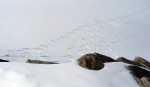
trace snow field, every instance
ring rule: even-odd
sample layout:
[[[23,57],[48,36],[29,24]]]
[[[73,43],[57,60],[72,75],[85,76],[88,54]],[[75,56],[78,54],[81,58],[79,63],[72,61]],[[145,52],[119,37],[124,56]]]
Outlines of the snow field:
[[[14,62],[16,63],[1,63],[0,70],[1,79],[0,77],[1,84],[0,85],[2,87],[50,87],[48,86],[55,87],[86,87],[101,87],[99,86],[108,87],[121,87],[119,86],[126,87],[136,87],[138,86],[129,73],[129,72],[125,67],[126,64],[120,63],[106,63],[104,69],[97,71],[96,71],[85,69],[81,67],[75,63],[68,63],[52,65],[42,65],[32,64],[18,63]]]

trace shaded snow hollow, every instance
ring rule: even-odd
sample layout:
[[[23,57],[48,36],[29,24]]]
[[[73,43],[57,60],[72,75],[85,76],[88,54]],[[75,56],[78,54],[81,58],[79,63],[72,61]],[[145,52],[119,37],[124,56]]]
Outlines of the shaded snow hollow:
[[[136,82],[125,67],[126,64],[122,63],[106,63],[105,66],[102,70],[95,71],[93,70],[89,70],[81,67],[75,63],[66,63],[62,64],[46,65],[31,64],[19,63],[14,62],[16,63],[10,62],[12,63],[0,63],[0,87],[138,87],[137,83]]]

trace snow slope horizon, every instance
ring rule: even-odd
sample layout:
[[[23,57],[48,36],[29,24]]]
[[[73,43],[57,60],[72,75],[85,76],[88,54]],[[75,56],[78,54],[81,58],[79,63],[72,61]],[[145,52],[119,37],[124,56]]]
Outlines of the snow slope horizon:
[[[88,0],[84,1],[78,0],[73,0],[71,1],[67,0],[63,1],[55,0],[47,1],[49,0],[40,1],[42,0],[36,0],[36,2],[27,0],[25,1],[21,0],[13,1],[9,0],[5,1],[0,0],[0,8],[1,6],[0,12],[1,12],[0,16],[2,20],[0,20],[0,24],[1,24],[0,28],[2,32],[0,32],[0,49],[1,47],[0,54],[2,56],[6,54],[11,55],[13,57],[25,57],[34,59],[38,57],[42,57],[42,59],[47,60],[52,60],[49,58],[60,58],[65,59],[69,57],[75,59],[82,55],[86,53],[97,52],[113,57],[123,56],[132,59],[136,56],[141,56],[149,60],[150,53],[148,53],[150,49],[149,43],[150,43],[149,37],[150,27],[148,19],[150,19],[150,5],[150,1],[146,0],[122,0],[124,1],[114,0],[113,1],[107,0],[108,1],[100,0],[92,1]],[[113,54],[111,51],[114,51],[114,56]]]

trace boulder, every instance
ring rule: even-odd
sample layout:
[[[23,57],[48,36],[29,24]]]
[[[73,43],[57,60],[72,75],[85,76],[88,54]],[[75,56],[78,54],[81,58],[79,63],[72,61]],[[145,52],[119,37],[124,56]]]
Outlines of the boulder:
[[[85,54],[85,55],[78,59],[77,61],[80,66],[88,69],[95,70],[99,70],[103,68],[104,66],[103,62],[95,55],[93,54]]]
[[[97,53],[93,53],[91,54],[86,54],[82,56],[82,57],[77,60],[78,64],[83,67],[86,68],[93,70],[99,70],[103,68],[104,66],[103,62],[104,63],[109,62],[117,62],[115,60],[107,56]]]

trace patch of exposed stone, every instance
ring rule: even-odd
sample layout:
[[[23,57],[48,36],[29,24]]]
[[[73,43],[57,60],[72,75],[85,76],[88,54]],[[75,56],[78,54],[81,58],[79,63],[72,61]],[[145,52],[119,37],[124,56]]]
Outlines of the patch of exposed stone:
[[[83,56],[77,60],[78,64],[83,67],[88,69],[95,70],[99,70],[103,68],[104,66],[103,62],[95,55],[93,54],[87,54]]]
[[[140,64],[136,62],[130,60],[123,57],[120,57],[115,60],[118,62],[124,62],[125,63],[134,65],[139,66]]]
[[[141,80],[142,85],[140,86],[145,87],[150,87],[150,77],[142,77]]]
[[[77,60],[78,64],[82,67],[93,70],[99,70],[103,68],[104,68],[104,63],[109,62],[117,62],[115,60],[107,56],[97,53],[93,53],[91,54],[86,54],[82,56],[82,57]]]
[[[10,61],[6,60],[0,59],[0,62],[8,62]]]
[[[111,62],[115,62],[117,61],[112,58],[105,55],[104,55],[94,52],[93,55],[97,56],[95,57],[102,61],[102,63]]]
[[[150,71],[147,70],[137,66],[129,66],[127,67],[133,77],[141,87],[150,87]]]
[[[140,65],[141,66],[145,68],[150,69],[150,62],[144,59],[145,58],[138,57],[134,57],[136,58],[132,61],[139,63]]]
[[[42,61],[40,60],[32,60],[28,59],[26,62],[26,63],[39,64],[59,64],[55,62]]]
[[[127,68],[130,72],[133,77],[136,81],[141,87],[150,87],[150,62],[146,60],[143,58],[139,57],[135,57],[135,59],[133,61],[125,58],[124,57],[120,57],[115,60],[113,58],[97,53],[94,53],[90,54],[86,54],[82,56],[82,57],[77,60],[78,64],[82,67],[92,70],[99,70],[103,69],[105,65],[104,64],[104,63],[111,62],[121,62],[129,64],[131,64],[127,66]]]
[[[143,58],[139,57],[135,57],[135,59],[133,61],[139,64],[139,66],[131,66],[131,65],[127,67],[131,74],[137,82],[141,87],[150,87],[150,62],[146,60]]]
[[[147,70],[143,68],[135,66],[130,65],[130,66],[127,67],[127,68],[131,73],[134,77],[142,79],[140,78],[144,77],[150,77],[150,71]]]

